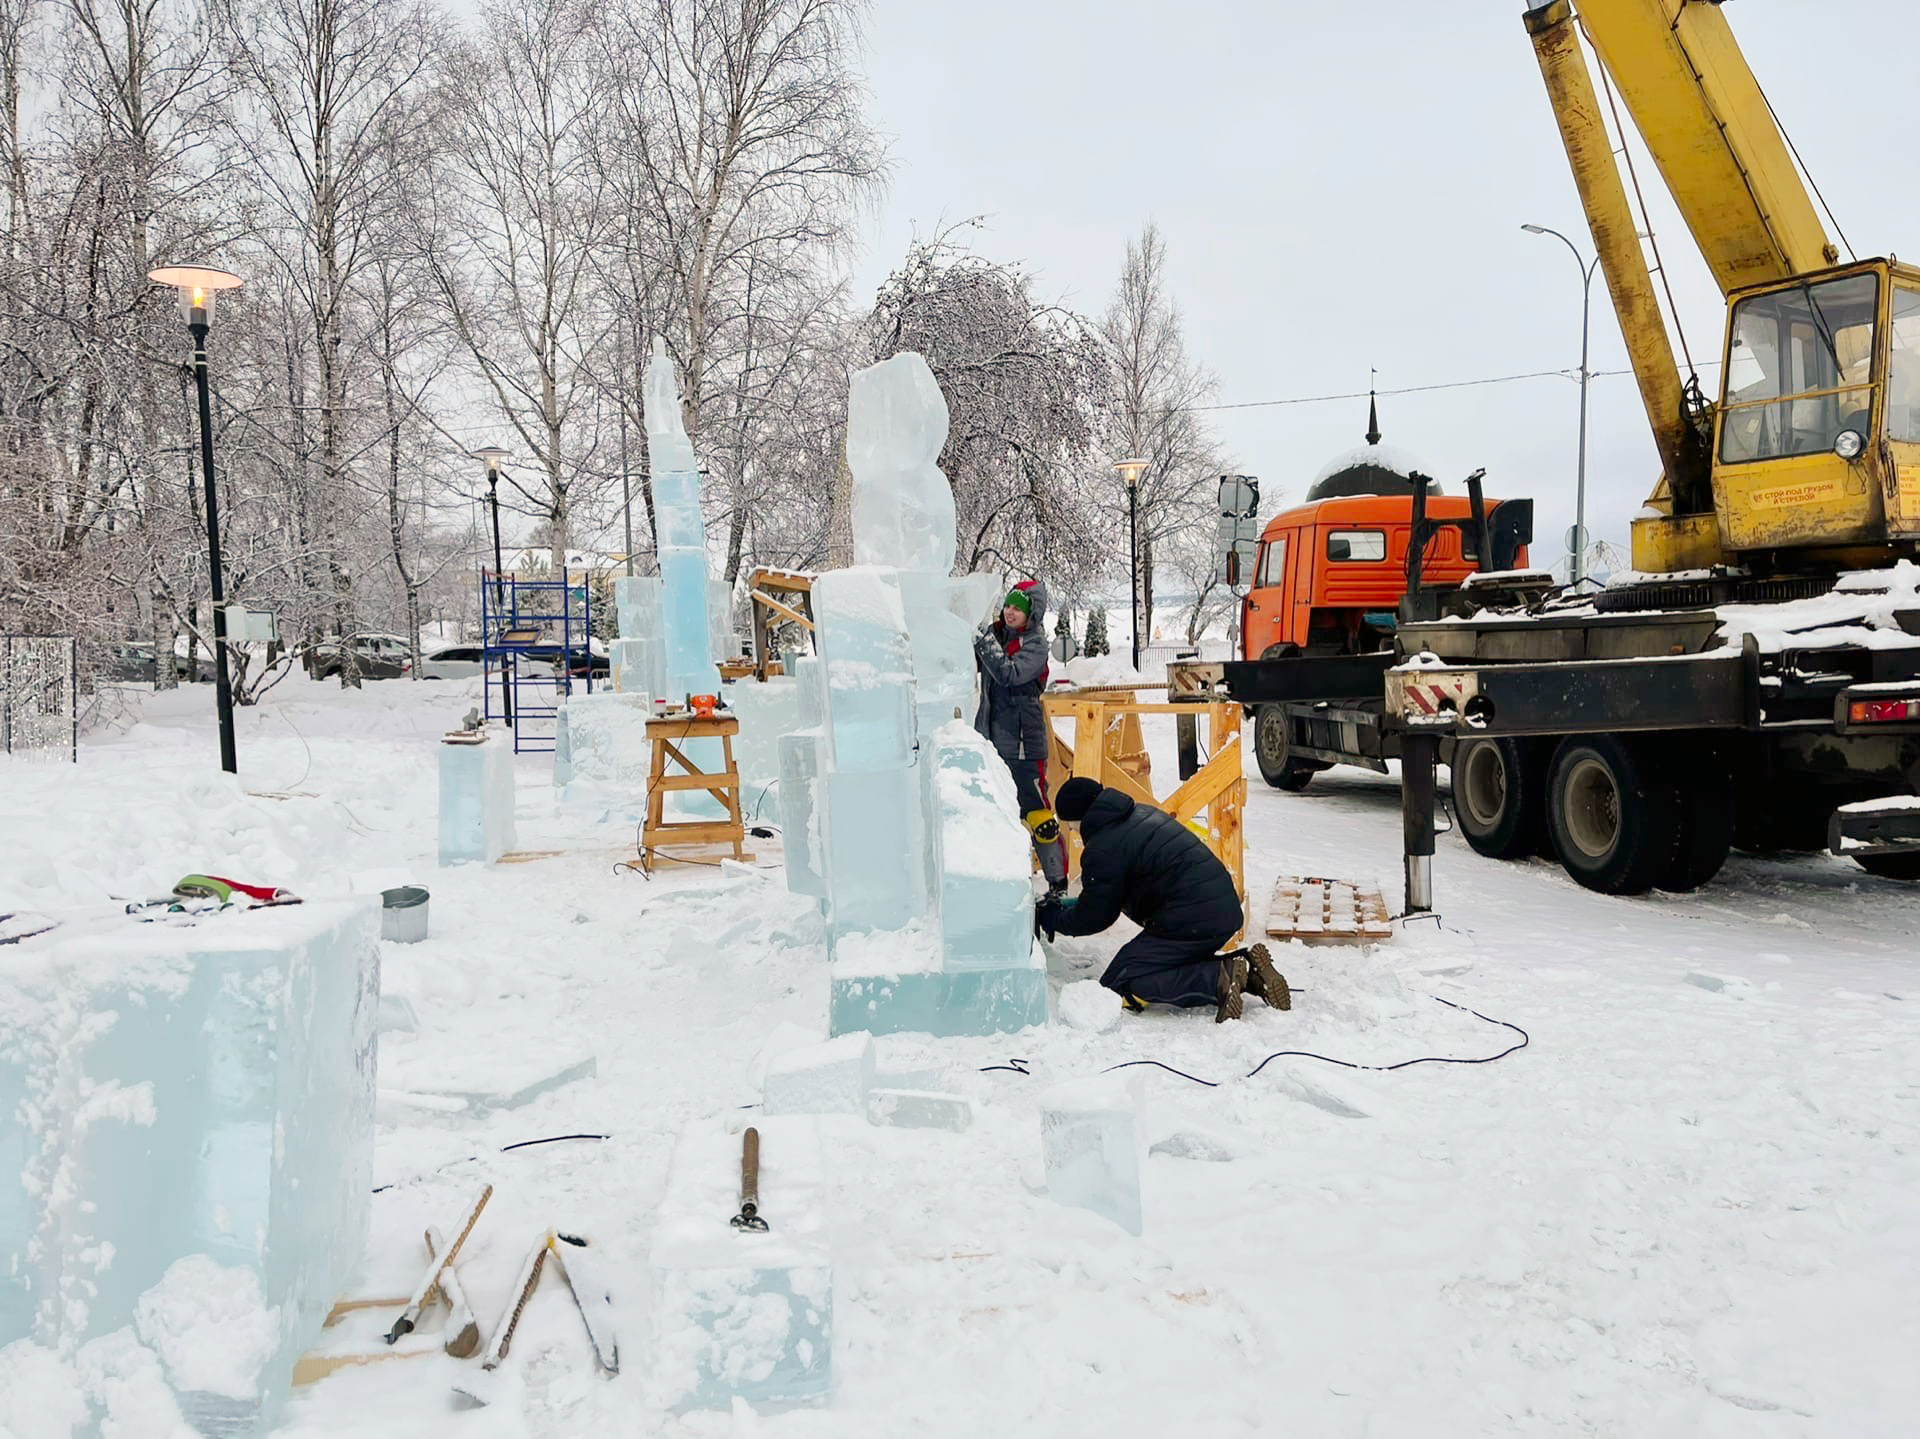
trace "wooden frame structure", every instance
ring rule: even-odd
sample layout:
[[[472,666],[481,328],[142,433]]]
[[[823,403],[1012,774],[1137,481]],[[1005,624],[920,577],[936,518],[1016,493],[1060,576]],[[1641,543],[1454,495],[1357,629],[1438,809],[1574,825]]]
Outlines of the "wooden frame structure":
[[[1140,702],[1133,690],[1082,690],[1043,694],[1042,703],[1048,721],[1050,786],[1055,793],[1068,777],[1087,777],[1128,794],[1136,801],[1163,810],[1184,824],[1204,816],[1203,839],[1232,875],[1245,912],[1243,813],[1246,790],[1240,747],[1241,708],[1228,700],[1202,703]],[[1163,714],[1205,722],[1207,762],[1163,800],[1152,794],[1150,767],[1140,732],[1140,716]],[[1070,861],[1077,872],[1081,848],[1076,827],[1067,829]],[[1058,721],[1071,721],[1073,738],[1071,744],[1060,738]]]
[[[749,583],[749,599],[751,603],[753,662],[734,678],[744,678],[748,673],[758,680],[783,673],[783,665],[772,657],[770,635],[774,624],[783,621],[800,625],[811,635],[816,630],[811,608],[812,574],[759,567],[752,572]]]
[[[674,716],[650,718],[645,725],[652,747],[646,811],[641,842],[641,868],[650,873],[656,862],[656,851],[673,846],[731,844],[736,862],[753,858],[745,852],[739,776],[732,751],[732,738],[739,730],[739,720],[731,716]],[[665,820],[664,801],[669,791],[706,790],[726,808],[727,819],[712,821]],[[724,768],[711,773],[700,770],[677,746],[680,741],[718,737],[723,748]],[[670,760],[679,767],[677,772],[669,767]]]

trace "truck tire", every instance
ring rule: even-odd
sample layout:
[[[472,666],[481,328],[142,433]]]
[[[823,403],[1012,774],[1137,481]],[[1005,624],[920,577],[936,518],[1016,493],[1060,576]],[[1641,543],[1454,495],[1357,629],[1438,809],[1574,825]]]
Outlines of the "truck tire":
[[[1476,738],[1459,741],[1451,763],[1453,812],[1467,843],[1480,855],[1500,860],[1528,857],[1538,852],[1545,832],[1545,753],[1538,741],[1510,738]]]
[[[1278,704],[1269,703],[1256,706],[1254,724],[1256,759],[1263,779],[1272,787],[1289,792],[1299,792],[1306,788],[1318,766],[1311,762],[1292,758],[1289,734],[1289,723],[1284,707]]]
[[[1734,823],[1734,796],[1730,778],[1707,757],[1698,755],[1699,765],[1687,763],[1685,772],[1672,775],[1678,799],[1674,844],[1665,865],[1654,881],[1657,888],[1671,893],[1690,893],[1708,882],[1721,870],[1732,846]]]
[[[1615,735],[1569,736],[1558,745],[1547,777],[1547,811],[1554,849],[1564,868],[1578,883],[1597,892],[1620,895],[1643,894],[1668,870],[1678,845],[1680,806],[1675,788],[1659,775],[1644,746]]]
[[[1920,881],[1920,853],[1900,853],[1883,855],[1854,855],[1855,862],[1870,874],[1891,880]]]

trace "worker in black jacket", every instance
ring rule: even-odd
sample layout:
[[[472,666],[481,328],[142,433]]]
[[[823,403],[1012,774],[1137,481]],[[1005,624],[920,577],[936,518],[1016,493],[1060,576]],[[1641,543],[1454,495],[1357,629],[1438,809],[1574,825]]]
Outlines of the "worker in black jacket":
[[[1274,1008],[1290,1009],[1290,994],[1263,944],[1222,954],[1222,947],[1244,925],[1241,904],[1231,873],[1195,834],[1165,811],[1137,804],[1129,795],[1077,776],[1059,788],[1054,809],[1061,822],[1078,823],[1083,844],[1080,894],[1074,899],[1046,898],[1036,908],[1036,924],[1049,934],[1087,935],[1106,930],[1122,912],[1142,929],[1122,947],[1099,981],[1121,995],[1127,1009],[1138,1012],[1153,1002],[1185,1007],[1215,1005],[1217,1022],[1242,1015],[1242,995],[1250,992]]]

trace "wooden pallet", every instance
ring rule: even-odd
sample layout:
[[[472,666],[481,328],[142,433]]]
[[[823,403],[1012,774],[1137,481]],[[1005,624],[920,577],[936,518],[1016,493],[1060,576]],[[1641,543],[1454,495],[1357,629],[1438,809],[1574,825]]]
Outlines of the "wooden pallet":
[[[1269,905],[1266,927],[1267,936],[1310,944],[1370,944],[1391,940],[1394,931],[1380,890],[1341,880],[1281,876],[1276,883]]]

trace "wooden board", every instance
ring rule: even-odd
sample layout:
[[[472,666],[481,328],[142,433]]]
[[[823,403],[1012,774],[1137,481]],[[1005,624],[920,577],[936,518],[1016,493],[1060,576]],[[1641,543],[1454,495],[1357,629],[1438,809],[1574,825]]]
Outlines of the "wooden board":
[[[1269,937],[1311,944],[1370,944],[1392,940],[1393,929],[1384,900],[1379,889],[1341,880],[1284,876],[1277,880],[1269,905],[1265,929]]]

